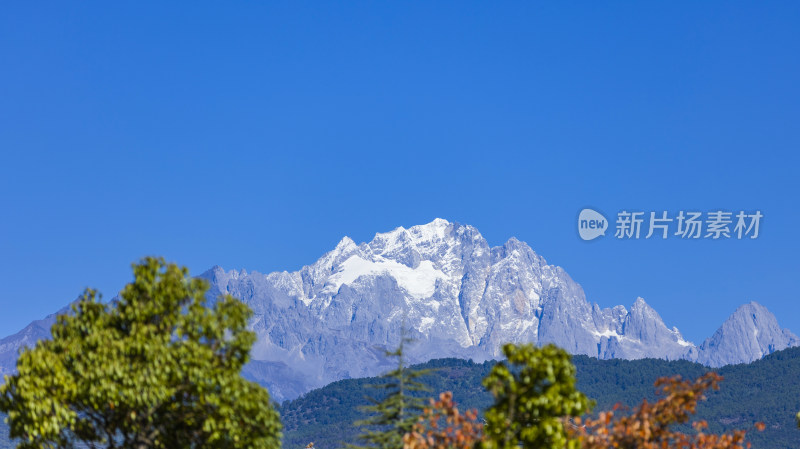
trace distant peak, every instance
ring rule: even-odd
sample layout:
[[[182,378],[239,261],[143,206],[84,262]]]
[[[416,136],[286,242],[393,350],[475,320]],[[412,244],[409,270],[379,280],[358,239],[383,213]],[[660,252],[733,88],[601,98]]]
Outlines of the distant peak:
[[[445,219],[437,218],[432,221],[427,223],[413,226],[408,229],[410,231],[421,229],[444,229],[454,224]]]
[[[340,249],[345,249],[352,246],[356,246],[355,242],[348,236],[344,236],[337,245],[336,249],[342,250]]]
[[[381,240],[391,240],[399,238],[402,234],[406,233],[406,229],[401,226],[386,232],[376,232],[373,238],[373,242]]]
[[[732,363],[744,363],[752,361],[772,352],[800,344],[800,339],[787,329],[781,328],[774,314],[761,304],[752,301],[738,307],[725,321],[712,336],[703,343],[700,351],[706,351],[697,361],[712,366],[720,366]]]
[[[528,246],[525,242],[521,241],[515,237],[512,236],[512,237],[507,240],[505,244],[505,246],[509,248],[513,248],[528,247]]]
[[[525,253],[529,251],[536,254],[528,244],[520,240],[515,237],[510,237],[503,246],[503,248],[506,253],[510,253],[514,251]]]
[[[768,310],[765,306],[753,301],[739,306],[726,320],[723,324],[723,327],[727,326],[732,327],[749,328],[772,327],[778,329],[779,325],[774,314]]]
[[[209,280],[213,280],[215,277],[224,276],[226,272],[223,267],[219,265],[215,265],[198,276],[198,277]]]
[[[430,240],[438,238],[440,239],[444,237],[451,224],[448,220],[437,218],[426,224],[414,226],[408,229],[408,232],[417,238],[423,240]]]
[[[633,304],[631,308],[631,313],[636,314],[645,314],[654,316],[658,316],[660,321],[660,315],[656,312],[654,308],[649,305],[642,297],[637,297]]]
[[[734,312],[731,317],[738,315],[747,314],[754,314],[759,315],[774,316],[766,307],[755,301],[751,301],[751,302],[740,305]]]

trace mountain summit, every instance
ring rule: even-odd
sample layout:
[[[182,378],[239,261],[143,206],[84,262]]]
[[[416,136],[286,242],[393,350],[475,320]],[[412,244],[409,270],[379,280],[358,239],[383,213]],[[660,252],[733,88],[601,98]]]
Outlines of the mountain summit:
[[[623,305],[605,309],[588,302],[582,289],[562,268],[548,264],[525,243],[511,237],[503,246],[491,247],[475,227],[437,219],[427,224],[378,233],[370,242],[358,244],[347,237],[316,262],[297,271],[266,274],[226,271],[217,267],[202,275],[212,283],[212,296],[227,292],[245,301],[256,312],[252,325],[259,338],[253,353],[255,361],[247,373],[254,379],[266,384],[281,397],[293,397],[309,389],[338,379],[374,375],[387,368],[381,351],[396,346],[403,325],[410,329],[415,342],[409,355],[411,362],[423,362],[435,357],[460,357],[481,360],[501,357],[500,345],[507,342],[553,343],[573,353],[597,357],[634,359],[647,357],[695,360],[713,366],[751,361],[776,350],[799,344],[797,337],[778,326],[773,315],[760,305],[751,326],[764,327],[758,345],[740,343],[746,332],[728,322],[700,348],[685,340],[677,329],[667,327],[658,313],[641,298],[636,299],[629,312]],[[289,384],[275,378],[293,379]]]
[[[244,375],[267,386],[275,400],[291,399],[311,389],[341,379],[375,375],[389,368],[383,350],[396,347],[404,326],[416,341],[409,351],[409,362],[416,363],[442,357],[471,358],[478,361],[501,357],[500,345],[507,342],[553,343],[573,353],[602,358],[637,358],[687,359],[714,366],[751,361],[775,351],[800,344],[798,336],[780,328],[773,314],[755,302],[740,307],[714,335],[698,347],[684,339],[677,328],[668,328],[658,313],[639,297],[628,310],[622,306],[603,308],[588,302],[582,289],[562,268],[548,264],[525,243],[511,237],[503,246],[491,247],[475,227],[437,219],[427,224],[378,233],[370,242],[357,244],[347,236],[319,260],[294,272],[261,273],[229,270],[216,266],[199,276],[210,281],[209,300],[228,293],[248,304],[254,311],[251,327],[259,337],[252,351],[252,362],[246,366]],[[3,351],[30,343],[31,328],[0,341],[0,363],[17,357]],[[0,368],[4,373],[14,369],[5,362]]]
[[[780,327],[775,316],[764,306],[756,302],[750,302],[739,307],[722,325],[716,332],[701,345],[699,355],[696,360],[700,363],[711,366],[717,366],[734,363],[745,363],[753,361],[778,350],[800,345],[800,338],[788,330]]]

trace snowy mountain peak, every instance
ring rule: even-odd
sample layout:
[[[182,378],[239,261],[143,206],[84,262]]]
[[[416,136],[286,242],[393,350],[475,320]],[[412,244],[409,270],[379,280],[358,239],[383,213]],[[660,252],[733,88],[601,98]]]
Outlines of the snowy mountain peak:
[[[349,236],[344,236],[334,249],[334,252],[342,253],[350,250],[354,250],[358,247],[353,240]]]
[[[410,234],[414,235],[419,241],[435,241],[444,239],[453,225],[448,220],[437,218],[426,224],[413,226],[408,230]]]
[[[514,237],[510,237],[503,246],[503,248],[507,254],[512,252],[525,253],[535,253],[526,243],[521,241]]]
[[[500,346],[506,342],[554,343],[574,353],[606,358],[637,358],[650,357],[697,360],[713,366],[756,357],[800,342],[791,332],[781,330],[771,314],[756,302],[740,307],[715,335],[700,348],[685,340],[676,327],[667,327],[660,315],[642,297],[636,299],[628,311],[623,305],[605,309],[586,300],[584,291],[562,268],[550,265],[524,242],[512,237],[501,246],[491,248],[475,227],[437,219],[429,223],[376,234],[370,242],[358,244],[346,237],[317,261],[296,272],[243,275],[215,268],[209,278],[214,294],[229,293],[247,302],[256,313],[252,326],[260,338],[254,350],[255,364],[283,363],[292,372],[294,384],[315,387],[336,379],[376,374],[386,367],[378,347],[391,348],[398,340],[403,319],[417,341],[409,354],[411,363],[438,357],[463,357],[478,360],[500,357]],[[738,341],[744,338],[758,343],[743,345]]]
[[[501,246],[491,247],[475,227],[437,219],[429,223],[376,234],[370,242],[357,244],[347,236],[313,263],[293,272],[262,273],[222,269],[216,266],[199,276],[210,281],[209,300],[228,293],[246,302],[255,313],[250,324],[258,338],[244,374],[268,386],[275,400],[289,399],[334,380],[375,375],[389,367],[382,350],[396,347],[403,322],[417,342],[409,348],[409,362],[416,363],[439,357],[458,357],[482,360],[502,357],[500,349],[505,342],[553,343],[575,354],[630,359],[649,357],[696,360],[712,366],[753,360],[773,351],[800,344],[800,338],[780,328],[773,314],[755,302],[740,307],[700,348],[684,339],[676,327],[667,327],[660,315],[640,297],[627,309],[621,305],[606,309],[588,301],[582,288],[561,267],[550,265],[524,242],[512,237]],[[25,331],[0,341],[0,369],[13,371],[16,349],[46,335],[36,324]]]
[[[641,297],[637,297],[632,306],[630,313],[633,315],[640,315],[663,323],[663,322],[659,314]]]
[[[379,246],[386,242],[390,244],[390,247],[394,247],[399,242],[412,242],[416,244],[429,242],[433,243],[442,241],[448,236],[449,232],[454,227],[451,223],[443,219],[438,218],[427,224],[413,226],[407,230],[403,227],[398,227],[391,231],[383,233],[376,233],[374,239],[368,244],[371,246]]]

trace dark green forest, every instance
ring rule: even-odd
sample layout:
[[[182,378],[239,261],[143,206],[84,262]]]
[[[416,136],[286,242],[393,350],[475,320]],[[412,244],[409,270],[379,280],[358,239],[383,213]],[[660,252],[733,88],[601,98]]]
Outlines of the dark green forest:
[[[748,432],[748,438],[755,449],[794,448],[800,446],[800,432],[795,423],[795,415],[800,408],[800,348],[791,348],[768,356],[750,364],[734,365],[715,370],[724,377],[719,391],[712,392],[698,410],[697,419],[707,419],[711,432],[720,432],[739,428],[751,430],[757,421],[767,424],[764,432]],[[280,407],[281,419],[284,425],[284,448],[302,448],[313,441],[315,448],[330,449],[343,447],[345,443],[354,442],[359,432],[351,423],[365,417],[358,407],[367,404],[366,395],[380,398],[369,386],[381,382],[378,378],[342,380],[310,392],[295,400],[284,402]],[[658,377],[677,375],[695,379],[710,369],[692,362],[646,359],[633,361],[621,360],[600,360],[584,356],[574,356],[573,361],[577,369],[578,388],[596,402],[595,411],[609,409],[618,403],[631,408],[644,399],[652,400],[656,397],[653,384]],[[436,369],[423,379],[431,388],[430,397],[444,391],[452,391],[460,409],[477,408],[480,412],[491,404],[491,396],[481,387],[481,381],[491,370],[493,362],[477,363],[456,359],[438,359],[412,367]]]
[[[749,432],[748,437],[755,449],[794,448],[800,446],[800,432],[795,423],[795,415],[800,408],[800,347],[777,352],[750,364],[726,366],[716,371],[724,377],[719,391],[710,393],[708,399],[699,408],[697,418],[708,420],[710,431],[719,432],[738,428],[749,429],[759,420],[766,424],[765,432]],[[382,381],[377,378],[341,380],[310,392],[295,400],[284,402],[279,408],[284,428],[283,449],[303,448],[310,442],[315,442],[315,448],[330,449],[343,447],[343,442],[354,442],[359,430],[351,424],[365,416],[358,408],[367,404],[365,396],[379,397],[380,391],[367,387]],[[617,402],[629,407],[636,405],[644,398],[651,400],[655,397],[653,382],[659,377],[679,374],[685,378],[696,378],[710,369],[701,365],[684,361],[668,361],[649,359],[632,361],[620,360],[600,360],[584,356],[574,356],[573,361],[577,369],[578,388],[595,401],[594,411],[612,408]],[[482,410],[491,404],[491,397],[480,384],[491,368],[494,362],[477,363],[456,359],[438,359],[413,367],[436,369],[422,380],[431,387],[430,397],[444,391],[452,391],[460,409],[474,408]],[[4,423],[0,428],[0,448],[14,447],[8,439],[8,428]]]

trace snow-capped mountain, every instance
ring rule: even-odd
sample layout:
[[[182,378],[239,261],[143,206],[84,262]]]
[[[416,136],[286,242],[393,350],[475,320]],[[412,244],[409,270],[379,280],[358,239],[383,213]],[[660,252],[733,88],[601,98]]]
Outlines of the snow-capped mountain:
[[[481,360],[500,357],[500,346],[506,342],[554,343],[575,354],[584,354],[601,358],[655,358],[695,360],[713,366],[752,361],[774,351],[800,344],[800,339],[787,330],[780,329],[774,316],[764,307],[754,303],[740,307],[714,335],[699,347],[685,340],[676,328],[668,328],[657,312],[638,297],[629,311],[623,306],[604,309],[587,301],[582,289],[562,268],[549,265],[526,244],[514,238],[493,249],[474,227],[438,219],[428,224],[376,234],[371,242],[358,244],[345,236],[337,246],[314,263],[294,272],[261,273],[213,268],[200,276],[210,281],[209,299],[228,293],[246,302],[256,312],[250,326],[259,335],[244,375],[267,386],[275,400],[289,399],[338,379],[374,375],[390,367],[382,352],[397,345],[404,326],[416,341],[409,350],[409,362],[420,362],[439,357],[457,357]],[[0,362],[5,373],[12,369],[5,364],[16,356],[16,347],[31,343],[25,331],[0,341]],[[5,348],[14,349],[12,357]]]
[[[587,301],[582,289],[562,268],[550,265],[523,242],[511,237],[503,246],[491,248],[476,228],[439,219],[428,224],[378,234],[370,242],[357,244],[345,236],[336,247],[313,264],[296,271],[266,274],[228,271],[216,266],[202,275],[212,283],[212,297],[226,292],[245,301],[257,313],[252,324],[259,337],[252,357],[260,361],[247,371],[252,378],[269,385],[276,396],[292,397],[303,390],[343,378],[373,375],[387,368],[382,350],[396,345],[404,322],[416,340],[410,353],[412,363],[438,357],[461,357],[481,360],[500,357],[500,346],[506,342],[554,343],[574,353],[598,357],[634,359],[648,357],[695,360],[714,366],[751,361],[768,353],[800,343],[794,335],[778,327],[774,315],[759,305],[757,325],[771,326],[763,334],[778,335],[765,346],[742,345],[736,341],[744,334],[721,330],[699,348],[684,339],[676,328],[667,327],[657,312],[638,297],[629,311],[623,306],[605,309]],[[279,371],[294,381],[290,388],[273,377]]]

